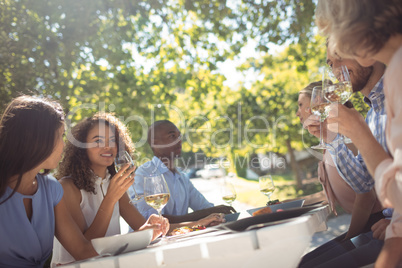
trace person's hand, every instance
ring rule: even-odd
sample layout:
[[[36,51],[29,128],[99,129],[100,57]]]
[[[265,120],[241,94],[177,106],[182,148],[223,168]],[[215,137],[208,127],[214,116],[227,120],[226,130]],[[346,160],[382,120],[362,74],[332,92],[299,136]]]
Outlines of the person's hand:
[[[382,219],[373,224],[371,228],[371,229],[373,233],[373,238],[380,240],[384,240],[385,238],[385,234],[387,226],[389,225],[391,221],[387,219]]]
[[[153,234],[152,241],[161,235],[166,235],[170,227],[169,220],[164,217],[160,217],[156,214],[152,214],[148,219],[144,225],[139,228],[139,230],[153,229]]]
[[[304,128],[308,130],[310,134],[314,135],[315,137],[320,138],[320,132],[321,127],[319,117],[313,114],[312,114],[304,121],[303,126]],[[327,143],[331,143],[329,142],[333,141],[337,134],[328,130],[327,125],[327,121],[325,120],[322,124],[323,140]]]
[[[318,138],[320,134],[319,133],[320,120],[319,116],[317,116],[313,114],[310,114],[307,119],[303,122],[303,128],[308,129],[310,128],[308,127],[317,127],[318,129]],[[316,135],[316,134],[311,133],[311,134]]]
[[[400,237],[394,237],[386,240],[382,249],[375,263],[375,268],[379,268],[388,267],[386,268],[401,267],[402,265],[402,238]]]
[[[204,218],[197,221],[196,224],[198,225],[202,225],[206,227],[209,227],[218,225],[227,221],[225,220],[224,215],[226,214],[220,213],[212,213],[212,214]]]
[[[130,164],[127,164],[124,166],[111,178],[105,198],[113,200],[114,203],[118,201],[126,192],[130,186],[134,183],[134,172],[136,168],[135,166],[131,168],[129,168]]]
[[[218,213],[229,214],[236,213],[236,211],[232,206],[220,205],[219,206],[215,206],[210,208],[204,209],[210,213]]]
[[[327,119],[327,127],[331,132],[343,134],[353,140],[360,137],[361,131],[365,131],[369,130],[368,126],[363,117],[359,112],[352,108],[348,108],[338,103],[332,103],[330,107],[329,115]]]

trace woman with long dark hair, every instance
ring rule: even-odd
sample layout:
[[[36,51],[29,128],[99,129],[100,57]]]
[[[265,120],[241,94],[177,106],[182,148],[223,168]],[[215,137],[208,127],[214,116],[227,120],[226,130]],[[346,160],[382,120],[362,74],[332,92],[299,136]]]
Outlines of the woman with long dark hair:
[[[97,255],[91,244],[81,233],[69,214],[64,202],[62,186],[52,177],[48,175],[49,170],[56,168],[63,152],[64,144],[64,116],[62,108],[58,103],[41,98],[26,96],[20,96],[12,101],[5,110],[0,121],[0,262],[0,267],[42,267],[52,252],[54,235],[76,259],[82,259]]]

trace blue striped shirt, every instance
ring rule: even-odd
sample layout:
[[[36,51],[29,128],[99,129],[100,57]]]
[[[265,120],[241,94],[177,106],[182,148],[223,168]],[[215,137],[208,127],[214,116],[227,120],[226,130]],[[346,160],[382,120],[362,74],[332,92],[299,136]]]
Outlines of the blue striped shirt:
[[[360,153],[356,156],[353,155],[352,151],[348,149],[344,143],[339,143],[339,135],[331,144],[334,149],[328,149],[333,159],[339,174],[351,187],[356,193],[364,193],[370,191],[374,186],[374,180],[368,171],[367,167]],[[386,144],[385,128],[386,122],[385,98],[383,90],[383,76],[368,95],[370,96],[364,98],[364,100],[371,108],[368,112],[365,120],[377,141],[381,144],[384,149],[388,152]]]

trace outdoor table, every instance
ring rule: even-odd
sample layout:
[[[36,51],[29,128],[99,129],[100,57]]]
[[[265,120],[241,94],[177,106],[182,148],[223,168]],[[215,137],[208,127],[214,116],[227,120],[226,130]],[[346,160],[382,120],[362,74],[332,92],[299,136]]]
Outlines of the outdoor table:
[[[286,267],[296,267],[309,245],[314,232],[326,230],[326,219],[329,214],[329,207],[325,205],[314,210],[313,212],[278,223],[255,229],[239,232],[227,230],[220,230],[180,239],[169,239],[168,243],[150,245],[145,249],[114,256],[106,257],[69,264],[61,267],[89,268],[112,267],[181,267],[185,268],[192,267]]]

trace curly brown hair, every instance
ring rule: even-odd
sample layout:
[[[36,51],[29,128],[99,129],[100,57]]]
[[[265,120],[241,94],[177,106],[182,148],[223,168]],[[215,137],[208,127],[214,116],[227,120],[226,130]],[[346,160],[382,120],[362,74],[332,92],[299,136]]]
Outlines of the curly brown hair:
[[[115,135],[119,139],[116,139],[118,150],[123,147],[131,156],[134,151],[134,146],[129,132],[125,125],[116,117],[112,114],[103,112],[94,114],[93,116],[85,119],[72,128],[70,133],[68,133],[68,140],[66,144],[63,158],[55,175],[56,179],[60,179],[67,176],[71,178],[78,189],[83,189],[88,192],[96,194],[94,186],[94,183],[96,176],[90,167],[90,161],[87,154],[86,145],[87,135],[91,129],[101,123],[102,123],[114,129]],[[114,163],[107,169],[112,176],[116,174]]]

